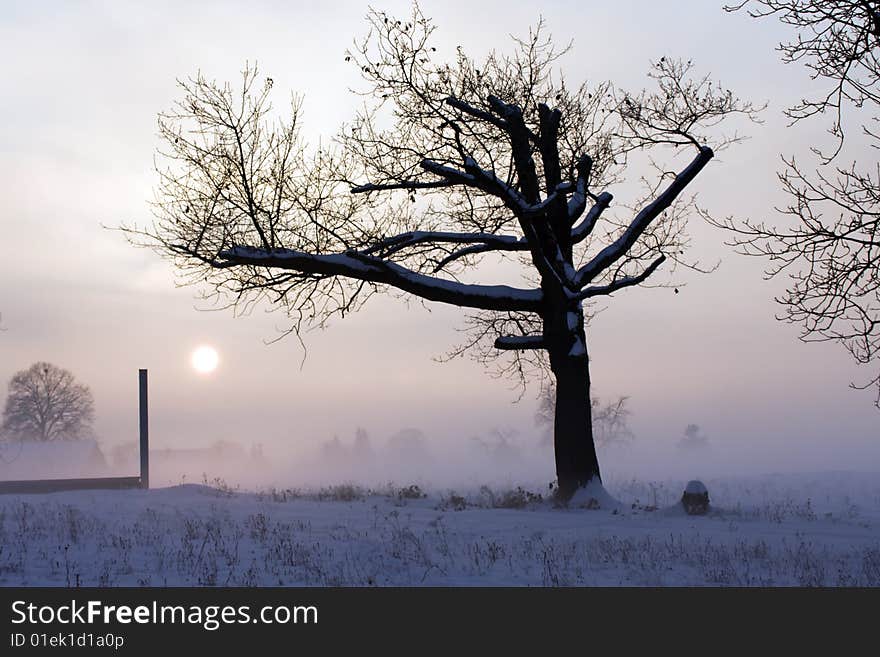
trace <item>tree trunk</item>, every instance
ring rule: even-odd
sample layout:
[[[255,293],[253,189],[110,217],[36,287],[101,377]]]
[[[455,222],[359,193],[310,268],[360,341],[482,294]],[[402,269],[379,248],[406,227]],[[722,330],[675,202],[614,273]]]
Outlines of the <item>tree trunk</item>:
[[[554,446],[559,494],[564,499],[569,499],[579,487],[583,487],[593,478],[601,479],[598,461],[593,438],[590,397],[590,388],[588,364],[585,358],[568,358],[554,368],[556,379],[556,402],[554,424]]]
[[[564,500],[570,499],[577,489],[586,485],[595,478],[601,481],[600,470],[593,437],[590,396],[589,358],[587,354],[582,308],[563,314],[562,321],[552,322],[561,330],[553,331],[549,351],[551,368],[556,378],[556,400],[554,422],[554,446],[559,497]]]

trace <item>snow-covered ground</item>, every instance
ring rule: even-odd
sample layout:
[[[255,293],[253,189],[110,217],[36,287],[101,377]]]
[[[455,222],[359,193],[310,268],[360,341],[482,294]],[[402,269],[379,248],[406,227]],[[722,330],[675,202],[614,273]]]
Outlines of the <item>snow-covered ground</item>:
[[[618,504],[607,498],[598,510],[586,499],[577,508],[555,508],[542,491],[511,490],[429,491],[425,498],[420,488],[390,486],[372,491],[349,485],[307,490],[236,491],[218,482],[213,485],[187,484],[145,491],[87,491],[41,495],[0,495],[0,584],[7,586],[322,585],[366,586],[381,585],[779,585],[880,586],[880,474],[834,472],[830,473],[773,475],[706,480],[713,508],[707,516],[687,516],[676,503],[684,482],[644,482],[622,478],[606,483]]]

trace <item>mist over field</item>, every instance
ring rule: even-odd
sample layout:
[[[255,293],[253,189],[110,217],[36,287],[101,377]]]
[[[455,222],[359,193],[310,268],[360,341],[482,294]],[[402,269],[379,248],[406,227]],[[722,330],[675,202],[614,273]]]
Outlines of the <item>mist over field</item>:
[[[108,448],[136,439],[137,368],[150,368],[153,445],[164,448],[205,447],[218,440],[265,444],[266,450],[295,460],[334,435],[350,440],[357,426],[365,427],[377,445],[402,428],[418,427],[438,450],[500,428],[513,428],[526,448],[541,439],[532,426],[537,387],[530,388],[518,405],[510,382],[489,378],[478,363],[460,359],[443,365],[434,360],[462,341],[460,309],[376,296],[362,311],[305,336],[308,358],[293,336],[266,346],[288,322],[265,305],[238,319],[229,312],[195,312],[211,305],[196,299],[196,288],[174,288],[174,269],[148,251],[130,248],[119,233],[101,227],[150,220],[157,112],[167,109],[178,94],[174,80],[202,71],[220,80],[233,80],[247,58],[274,78],[278,103],[289,91],[304,93],[304,125],[311,144],[333,133],[348,116],[358,78],[342,55],[363,28],[364,7],[355,2],[324,9],[266,2],[241,15],[234,3],[220,3],[210,15],[179,7],[170,26],[162,2],[135,9],[92,3],[46,12],[26,3],[12,3],[1,25],[4,46],[25,64],[0,73],[16,100],[4,108],[2,181],[5,209],[0,218],[3,236],[0,382],[38,359],[57,363],[91,386],[96,399],[96,433]],[[718,468],[862,468],[878,460],[878,423],[870,392],[849,389],[871,377],[836,344],[799,344],[797,327],[774,321],[783,280],[762,281],[763,262],[737,256],[723,245],[724,233],[692,220],[693,252],[705,263],[721,262],[709,276],[681,270],[660,280],[681,282],[679,295],[666,288],[621,291],[587,327],[594,390],[602,399],[630,395],[635,448],[673,465],[678,459],[672,446],[689,423],[698,423],[711,438]],[[541,13],[558,44],[574,40],[572,53],[560,62],[570,80],[608,78],[635,88],[644,87],[647,62],[664,54],[689,58],[747,99],[770,102],[761,125],[736,125],[750,139],[721,153],[695,184],[702,204],[721,214],[766,217],[784,200],[775,177],[780,152],[806,156],[811,145],[828,142],[820,124],[787,128],[781,109],[816,90],[804,69],[779,63],[774,47],[787,34],[778,23],[725,13],[712,3],[694,2],[676,8],[689,19],[670,22],[665,9],[633,1],[604,6],[545,3],[542,7],[481,5],[480,12],[493,16],[492,46],[506,48],[508,33],[521,34]],[[426,2],[422,10],[435,20],[443,56],[461,46],[479,56],[487,50],[486,36],[471,13],[454,4]],[[189,365],[190,353],[203,342],[215,346],[222,360],[214,376],[198,376]],[[636,35],[621,41],[605,30],[582,39],[573,25],[624,25]],[[851,158],[869,146],[853,130],[845,155]],[[152,47],[152,34],[171,29],[162,49]],[[334,27],[324,29],[289,38],[303,24]],[[613,191],[622,204],[634,187],[628,183]],[[394,2],[386,10],[407,14],[407,2]]]

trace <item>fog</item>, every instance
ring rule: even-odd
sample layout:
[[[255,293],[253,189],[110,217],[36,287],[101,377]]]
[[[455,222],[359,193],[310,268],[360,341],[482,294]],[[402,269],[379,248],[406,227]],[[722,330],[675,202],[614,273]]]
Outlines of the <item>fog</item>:
[[[535,422],[537,385],[520,394],[512,382],[490,378],[474,361],[436,362],[460,340],[461,309],[378,297],[355,315],[303,336],[307,351],[292,337],[267,345],[287,326],[285,317],[263,306],[244,318],[207,310],[196,289],[175,287],[175,271],[154,254],[130,247],[112,226],[150,221],[157,114],[178,98],[174,80],[202,70],[208,77],[234,81],[245,60],[258,61],[262,72],[274,78],[278,103],[290,90],[304,93],[306,134],[312,143],[332,134],[356,107],[357,74],[343,61],[344,49],[364,33],[365,3],[238,3],[125,5],[101,1],[47,6],[22,2],[6,4],[0,22],[0,48],[7,64],[0,73],[6,101],[0,109],[0,192],[4,200],[0,218],[0,385],[37,360],[49,361],[70,370],[95,393],[97,441],[110,469],[128,468],[112,456],[137,439],[137,369],[149,368],[151,436],[156,484],[219,478],[240,486],[300,486],[351,481],[373,486],[386,482],[442,487],[498,482],[545,487],[554,477],[552,448]],[[763,281],[762,262],[737,256],[723,245],[724,235],[695,220],[691,255],[721,265],[710,276],[678,271],[681,294],[665,289],[628,289],[609,300],[587,330],[595,394],[604,400],[628,395],[634,440],[599,453],[605,478],[694,476],[813,470],[876,470],[880,457],[880,414],[872,404],[872,392],[849,389],[872,378],[837,345],[799,343],[798,328],[776,322],[774,299],[786,281]],[[787,129],[781,110],[817,89],[802,68],[780,64],[774,47],[787,34],[775,23],[724,14],[716,3],[693,0],[672,5],[631,1],[610,3],[541,2],[541,12],[558,44],[574,40],[573,53],[560,63],[570,81],[611,79],[632,89],[644,86],[648,61],[666,55],[692,58],[699,71],[710,72],[745,99],[769,103],[764,124],[741,126],[751,139],[722,153],[694,183],[702,204],[718,214],[775,218],[772,208],[782,202],[775,173],[782,153],[807,158],[810,147],[825,141],[821,120]],[[509,33],[522,34],[539,16],[529,4],[424,1],[423,12],[437,21],[440,44],[448,54],[459,44],[479,58],[490,47],[505,49]],[[221,364],[211,375],[199,375],[190,367],[191,352],[202,343],[218,349]],[[677,445],[692,422],[709,438],[704,448],[685,451]],[[422,432],[421,451],[403,453],[391,438],[408,429]],[[231,454],[180,453],[173,468],[167,450],[210,450],[219,443],[234,446]],[[369,434],[371,451],[358,454],[352,449],[358,426]],[[854,131],[843,157],[851,158],[865,148]],[[407,2],[381,3],[390,11],[406,12]],[[621,185],[614,195],[624,203],[629,186]],[[341,449],[324,449],[337,436]]]

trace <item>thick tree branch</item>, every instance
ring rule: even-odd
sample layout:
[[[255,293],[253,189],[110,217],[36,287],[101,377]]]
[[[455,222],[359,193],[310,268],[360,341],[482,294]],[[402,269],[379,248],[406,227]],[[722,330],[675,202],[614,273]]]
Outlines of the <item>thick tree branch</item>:
[[[613,198],[612,194],[607,192],[603,192],[598,195],[595,203],[581,222],[571,230],[571,240],[573,244],[579,243],[585,239],[590,235],[602,213],[610,204]]]
[[[513,188],[502,181],[492,172],[481,169],[472,157],[464,160],[464,171],[453,168],[428,159],[422,161],[421,166],[426,170],[445,179],[452,184],[459,184],[475,188],[497,197],[518,216],[536,212],[533,207]]]
[[[578,288],[587,284],[621,257],[634,245],[645,230],[664,210],[668,209],[675,199],[698,174],[715,155],[710,147],[702,146],[692,162],[676,176],[672,182],[661,194],[639,212],[624,232],[611,244],[603,249],[588,263],[578,270],[575,282]]]
[[[520,130],[529,140],[540,147],[540,138],[523,123],[523,111],[518,105],[506,103],[496,96],[488,95],[487,101],[494,112],[506,120],[509,126],[508,131],[513,131]],[[523,125],[516,125],[521,123]]]
[[[342,254],[314,254],[286,249],[265,250],[251,247],[237,246],[218,253],[218,259],[224,266],[247,265],[294,270],[302,273],[345,277],[389,285],[431,301],[488,310],[519,310],[537,312],[541,309],[543,296],[539,289],[523,289],[502,285],[471,285],[423,275],[391,262],[354,252]]]
[[[595,296],[608,295],[623,288],[639,285],[647,279],[666,259],[665,255],[661,255],[648,266],[644,271],[637,275],[633,276],[627,276],[617,279],[606,285],[588,287],[581,291],[577,298],[581,300]]]
[[[441,181],[429,181],[425,182],[417,181],[404,181],[396,183],[380,184],[368,184],[352,187],[350,191],[353,194],[366,193],[379,191],[402,190],[430,189],[450,187],[455,183],[442,179]]]
[[[507,235],[499,235],[491,233],[460,233],[444,231],[409,231],[395,236],[386,238],[367,248],[359,251],[364,255],[381,254],[385,257],[411,246],[427,243],[481,244],[490,248],[486,250],[516,250],[516,246],[520,243],[519,238]]]
[[[440,260],[433,271],[438,272],[447,265],[454,261],[467,256],[496,251],[528,251],[530,247],[525,238],[521,238],[514,243],[498,244],[477,244],[457,250]]]
[[[548,348],[543,336],[500,336],[495,339],[494,344],[495,348],[501,350],[538,350]]]
[[[578,173],[574,193],[568,203],[568,216],[571,223],[577,220],[586,208],[586,205],[589,193],[589,180],[593,165],[593,160],[587,155],[583,155],[578,160],[575,166]]]
[[[491,124],[505,131],[509,129],[507,122],[486,111],[476,108],[469,104],[457,98],[450,96],[444,101],[449,105],[461,111]]]

